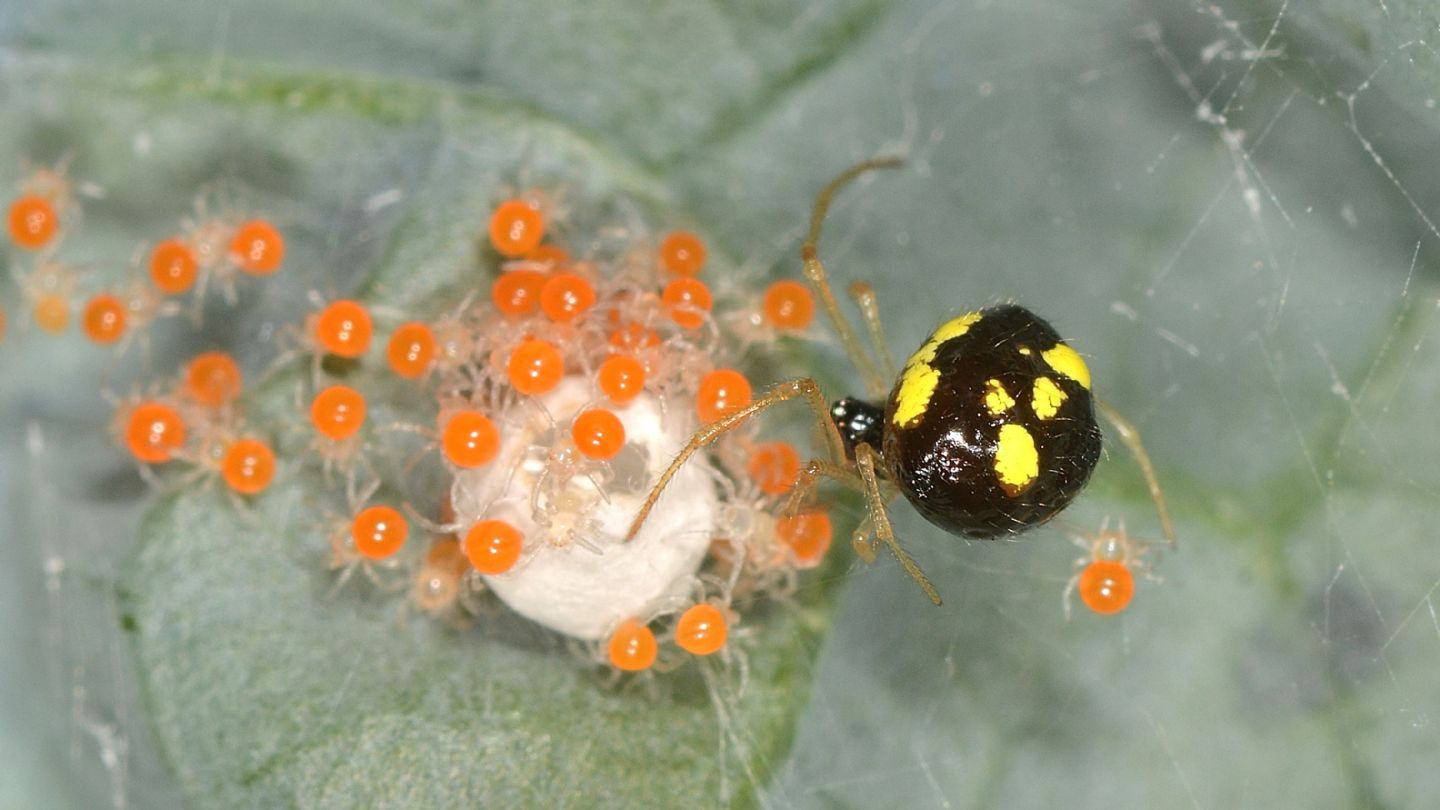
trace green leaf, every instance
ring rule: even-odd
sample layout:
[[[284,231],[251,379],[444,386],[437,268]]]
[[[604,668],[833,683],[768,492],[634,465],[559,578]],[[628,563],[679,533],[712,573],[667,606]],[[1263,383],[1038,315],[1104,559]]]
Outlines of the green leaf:
[[[188,794],[222,806],[349,806],[357,803],[393,807],[565,805],[628,807],[686,797],[710,804],[747,783],[721,774],[736,766],[756,780],[786,743],[811,673],[802,651],[815,645],[817,618],[792,609],[763,617],[766,632],[786,641],[749,645],[750,680],[737,701],[733,674],[707,661],[708,680],[717,685],[716,706],[694,671],[675,673],[659,700],[639,684],[611,688],[563,646],[516,618],[488,617],[480,631],[455,631],[418,615],[399,615],[382,601],[342,592],[331,597],[321,538],[310,527],[308,494],[294,486],[263,500],[241,525],[224,497],[187,494],[153,509],[142,530],[148,540],[125,578],[139,659],[146,663],[150,716]],[[721,722],[741,728],[724,763],[717,745]]]
[[[75,174],[104,184],[109,195],[88,205],[83,252],[113,259],[174,225],[200,185],[227,176],[251,203],[287,216],[297,235],[293,270],[206,337],[248,350],[249,370],[265,365],[271,325],[300,317],[307,288],[425,306],[471,258],[474,224],[495,189],[528,169],[591,200],[625,196],[710,234],[745,286],[797,272],[794,252],[816,189],[843,167],[878,152],[906,150],[907,168],[865,180],[839,197],[821,249],[836,282],[873,281],[897,356],[918,345],[935,323],[966,309],[1014,298],[1048,318],[1088,357],[1099,393],[1141,426],[1178,520],[1180,550],[1162,555],[1122,617],[1064,616],[1060,601],[1077,555],[1065,535],[1123,519],[1134,536],[1159,534],[1137,469],[1117,446],[1066,521],[1008,544],[954,541],[896,505],[897,530],[947,599],[933,609],[890,561],[853,571],[836,620],[784,609],[755,621],[751,685],[723,724],[698,686],[662,699],[605,688],[566,655],[503,632],[458,635],[344,595],[327,601],[322,548],[288,515],[315,511],[299,486],[264,499],[252,524],[236,522],[226,500],[196,491],[163,501],[149,516],[123,580],[145,710],[137,712],[116,655],[121,630],[39,633],[78,604],[104,618],[116,572],[67,539],[117,525],[92,479],[120,462],[90,445],[20,456],[22,426],[100,433],[105,416],[92,394],[104,363],[77,342],[4,339],[0,476],[12,494],[14,533],[14,650],[46,645],[58,661],[48,671],[7,653],[2,740],[52,740],[22,777],[0,777],[0,801],[55,807],[66,750],[94,751],[86,719],[98,714],[133,743],[125,792],[142,805],[169,779],[196,805],[467,804],[717,803],[725,789],[777,806],[1419,806],[1436,793],[1433,676],[1440,658],[1435,611],[1440,432],[1435,427],[1440,169],[1435,160],[1434,7],[1413,1],[950,4],[919,0],[892,4],[501,4],[485,7],[256,2],[219,14],[202,4],[127,3],[122,15],[55,1],[0,23],[0,39],[18,50],[0,81],[7,117],[0,154],[47,160],[74,148]],[[819,372],[836,393],[853,377],[823,348],[776,375]],[[109,798],[115,770],[72,789],[79,807]],[[51,689],[52,719],[26,704],[55,674],[90,691]],[[56,554],[72,562],[52,596],[37,571]],[[365,201],[394,188],[403,202],[369,211]],[[809,660],[819,633],[827,637],[817,675]],[[162,339],[157,366],[181,351]]]

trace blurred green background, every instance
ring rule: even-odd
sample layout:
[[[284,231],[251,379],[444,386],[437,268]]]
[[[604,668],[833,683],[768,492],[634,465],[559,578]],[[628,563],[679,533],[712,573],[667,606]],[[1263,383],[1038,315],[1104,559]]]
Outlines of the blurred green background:
[[[0,179],[18,182],[22,160],[49,162],[73,152],[87,219],[65,255],[115,279],[138,244],[171,231],[204,185],[218,183],[283,221],[296,239],[283,281],[248,296],[230,320],[209,319],[203,341],[239,351],[253,373],[272,356],[276,330],[305,311],[302,292],[368,290],[399,306],[423,300],[459,265],[486,202],[521,170],[596,197],[622,193],[706,231],[726,266],[760,277],[797,274],[796,246],[812,195],[837,170],[874,153],[905,150],[909,165],[845,193],[822,248],[835,277],[875,282],[896,354],[908,353],[944,317],[1011,298],[1048,317],[1089,358],[1099,392],[1141,426],[1176,514],[1181,542],[1121,618],[1063,617],[1060,599],[1076,552],[1059,526],[1002,545],[945,538],[902,506],[896,526],[948,600],[935,610],[892,563],[849,567],[829,633],[757,640],[762,651],[790,644],[770,699],[794,685],[793,706],[737,717],[727,738],[757,743],[743,765],[703,703],[684,734],[615,736],[645,701],[608,704],[617,717],[541,719],[529,745],[484,739],[488,727],[526,727],[526,711],[496,719],[482,700],[435,706],[423,694],[383,695],[384,684],[468,671],[503,679],[509,660],[489,647],[411,639],[449,670],[386,661],[356,683],[302,657],[271,660],[273,639],[235,629],[252,607],[278,633],[301,591],[234,565],[266,562],[194,499],[168,502],[141,528],[150,497],[106,438],[102,386],[124,389],[132,380],[74,335],[58,340],[21,333],[13,283],[0,286],[12,322],[0,348],[0,779],[0,807],[361,805],[363,800],[463,802],[640,803],[649,780],[703,786],[687,803],[722,804],[719,788],[773,807],[1422,807],[1440,792],[1435,675],[1440,659],[1436,396],[1440,396],[1440,162],[1436,162],[1439,9],[1422,1],[837,3],[77,2],[26,0],[0,8]],[[1133,463],[1116,448],[1066,522],[1087,529],[1121,518],[1140,537],[1159,533]],[[587,770],[570,757],[580,746],[632,747],[656,772]],[[839,353],[821,346],[788,371],[846,380]],[[489,794],[475,783],[504,759],[507,777],[550,792]],[[176,333],[157,336],[157,366],[185,350]],[[333,614],[294,621],[318,636]],[[455,736],[434,734],[434,717],[451,717]],[[307,637],[276,643],[298,651],[321,643]]]

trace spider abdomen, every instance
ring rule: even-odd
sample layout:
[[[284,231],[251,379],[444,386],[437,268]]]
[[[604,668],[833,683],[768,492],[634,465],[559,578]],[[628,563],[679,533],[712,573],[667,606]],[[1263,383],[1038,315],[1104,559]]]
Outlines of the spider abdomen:
[[[890,394],[885,413],[882,453],[889,476],[926,519],[954,534],[983,538],[1017,533],[1051,519],[1083,489],[1100,455],[1101,433],[1096,422],[1088,368],[1047,322],[1020,306],[1006,305],[969,313],[942,324],[910,358]]]

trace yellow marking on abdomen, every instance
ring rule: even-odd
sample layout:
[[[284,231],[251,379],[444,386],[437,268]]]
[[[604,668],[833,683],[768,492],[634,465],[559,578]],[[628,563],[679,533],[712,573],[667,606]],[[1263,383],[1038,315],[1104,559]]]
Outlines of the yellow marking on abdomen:
[[[1041,376],[1035,379],[1032,389],[1031,406],[1036,416],[1042,420],[1047,420],[1053,417],[1068,396],[1049,377]]]
[[[963,335],[976,323],[982,319],[982,312],[974,311],[955,318],[943,324],[932,333],[929,342],[938,345],[952,339]]]
[[[963,335],[982,317],[981,312],[971,312],[946,322],[936,329],[922,346],[908,359],[901,376],[896,397],[896,410],[891,420],[894,425],[904,427],[912,425],[924,415],[939,380],[939,371],[930,365],[941,345],[947,341]]]
[[[1048,365],[1058,373],[1079,383],[1086,389],[1090,389],[1091,383],[1090,371],[1083,359],[1074,349],[1063,343],[1058,343],[1055,347],[1042,352],[1042,357]]]
[[[1012,498],[1018,495],[1037,478],[1039,471],[1039,455],[1032,436],[1028,430],[1017,424],[1012,423],[1001,426],[994,461],[994,469],[1002,490]]]
[[[922,365],[928,365],[934,358],[940,346],[947,341],[964,335],[974,324],[983,318],[981,312],[971,312],[953,319],[939,326],[926,341],[907,361],[907,366]]]
[[[939,371],[926,363],[907,366],[902,373],[896,396],[896,406],[891,422],[900,427],[908,427],[920,419],[926,411],[930,400],[938,383],[940,375]]]
[[[985,391],[983,398],[985,408],[993,416],[1000,416],[1006,412],[1015,405],[1015,400],[1006,390],[1001,382],[997,379],[992,378],[987,380],[985,384]]]

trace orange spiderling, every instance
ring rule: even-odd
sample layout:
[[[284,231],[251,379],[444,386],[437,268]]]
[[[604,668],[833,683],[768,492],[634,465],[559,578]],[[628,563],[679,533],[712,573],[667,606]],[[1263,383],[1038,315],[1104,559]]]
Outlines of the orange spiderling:
[[[285,245],[282,235],[271,223],[261,219],[255,219],[241,224],[232,238],[229,248],[230,259],[244,272],[258,276],[268,275],[277,271],[284,259]]]
[[[408,523],[398,511],[388,506],[379,505],[367,508],[356,515],[352,523],[351,533],[357,553],[370,560],[377,561],[389,558],[400,550],[408,536]]]
[[[646,378],[645,366],[637,359],[628,355],[613,355],[603,362],[597,372],[597,380],[600,391],[616,405],[623,406],[634,400],[643,390]]]
[[[548,278],[540,289],[539,298],[539,306],[548,319],[558,323],[570,322],[585,312],[595,303],[596,293],[592,284],[582,276],[574,273],[558,273]]]
[[[82,327],[85,334],[92,342],[103,345],[111,344],[119,340],[125,333],[127,322],[127,311],[124,303],[116,296],[106,293],[101,293],[93,297],[86,305],[82,314]]]
[[[125,432],[125,445],[135,458],[146,463],[167,463],[174,453],[184,445],[186,437],[186,426],[179,412],[169,405],[154,400],[138,403],[130,413]]]
[[[498,205],[492,215],[489,225],[489,236],[492,245],[498,253],[508,258],[518,258],[539,246],[545,232],[545,218],[539,208],[529,202],[519,199],[510,199]]]
[[[833,536],[832,524],[827,512],[823,510],[815,510],[791,516],[783,516],[778,519],[776,525],[776,534],[792,550],[798,568],[812,568],[819,565],[830,547]]]
[[[276,458],[272,449],[262,441],[250,438],[234,441],[226,450],[221,462],[221,473],[227,485],[234,491],[242,495],[255,495],[266,489],[273,480],[276,469]]]
[[[423,375],[435,358],[437,347],[437,343],[433,330],[426,324],[419,322],[408,322],[396,328],[389,341],[387,347],[387,362],[392,371],[399,376],[406,379],[415,379]]]
[[[704,265],[707,257],[707,250],[705,244],[696,234],[684,230],[668,233],[662,241],[659,250],[659,263],[664,270],[679,275],[691,276],[700,272]]]
[[[701,422],[706,424],[716,421],[749,405],[752,399],[752,389],[745,377],[737,371],[730,369],[719,369],[710,372],[701,379],[696,396],[696,409]]]
[[[156,245],[150,256],[149,269],[151,279],[156,288],[167,295],[177,295],[188,291],[194,284],[198,276],[199,262],[191,247],[178,239],[168,239]]]
[[[458,540],[448,536],[436,540],[427,551],[423,564],[417,574],[413,594],[417,605],[426,612],[439,613],[455,606],[460,593],[462,579],[470,567]]]
[[[793,446],[783,441],[774,441],[757,446],[752,453],[748,467],[748,471],[752,479],[765,495],[779,495],[790,491],[796,484],[800,470],[800,458]]]
[[[33,315],[36,325],[42,330],[51,334],[59,334],[65,331],[68,326],[70,317],[70,304],[64,296],[58,293],[42,293],[35,298],[33,310]]]
[[[522,534],[513,526],[505,521],[488,519],[476,522],[468,531],[463,542],[464,553],[473,568],[484,575],[499,575],[511,570],[519,560],[523,546]]]
[[[657,332],[644,326],[637,322],[632,321],[625,326],[612,331],[609,338],[610,344],[617,349],[630,352],[658,347],[660,338]]]
[[[527,268],[518,268],[503,272],[495,281],[491,289],[492,302],[500,312],[512,316],[526,315],[535,312],[539,304],[541,291],[548,277],[544,272]]]
[[[763,313],[768,322],[775,328],[790,331],[804,330],[813,321],[815,306],[810,290],[802,283],[790,279],[774,282],[767,290],[763,299]]]
[[[631,618],[623,622],[615,631],[608,642],[607,649],[608,660],[616,669],[627,672],[636,672],[646,670],[654,664],[658,654],[658,646],[653,633],[648,627]]]
[[[705,312],[710,312],[712,305],[712,298],[708,287],[696,278],[682,277],[672,281],[664,288],[661,298],[670,319],[683,328],[690,330],[699,328],[705,321]]]
[[[237,363],[228,353],[221,351],[211,351],[195,356],[186,366],[181,389],[185,395],[199,404],[214,408],[222,407],[234,401],[241,392],[243,384],[242,373]]]
[[[571,256],[565,248],[552,244],[542,244],[526,253],[524,257],[526,261],[549,265],[552,268],[557,268],[571,261]]]
[[[59,228],[59,218],[54,203],[46,197],[32,194],[22,196],[13,201],[10,207],[8,216],[9,234],[16,245],[26,250],[35,251],[45,247],[53,240]]]
[[[311,420],[318,433],[331,440],[342,441],[356,434],[363,425],[366,414],[366,401],[362,394],[354,389],[343,385],[335,385],[322,390],[312,401]]]
[[[516,390],[526,395],[540,395],[548,392],[558,385],[564,374],[563,359],[558,349],[551,343],[536,339],[529,339],[517,346],[510,356],[507,371],[509,380]]]
[[[473,469],[487,464],[495,458],[500,448],[500,434],[493,421],[478,411],[466,410],[455,413],[446,424],[441,437],[442,452],[451,463],[463,469]]]
[[[596,460],[608,460],[614,458],[623,449],[626,439],[624,426],[618,417],[611,411],[603,409],[589,409],[576,416],[572,424],[572,437],[581,454]]]
[[[326,351],[342,358],[353,359],[362,356],[368,348],[373,332],[372,322],[368,311],[363,305],[351,300],[340,300],[332,303],[320,312],[315,322],[314,340]]]
[[[698,656],[705,656],[713,654],[724,647],[728,634],[728,626],[723,612],[713,604],[701,603],[688,608],[677,621],[674,634],[676,643],[682,650]]]

